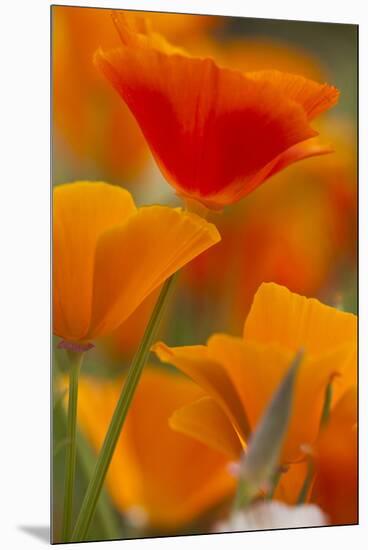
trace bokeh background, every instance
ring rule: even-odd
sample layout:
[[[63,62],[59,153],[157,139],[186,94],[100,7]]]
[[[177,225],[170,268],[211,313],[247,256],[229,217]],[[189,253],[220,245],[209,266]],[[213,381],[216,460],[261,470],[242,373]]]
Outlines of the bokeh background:
[[[202,344],[212,332],[221,331],[239,335],[255,291],[262,281],[272,281],[285,285],[291,290],[352,312],[357,313],[357,27],[352,25],[207,16],[146,13],[151,25],[169,40],[196,55],[214,57],[219,64],[243,70],[276,69],[298,74],[337,86],[341,93],[339,104],[319,119],[316,126],[325,142],[333,145],[334,153],[300,162],[269,180],[244,200],[220,213],[212,213],[210,217],[222,233],[222,242],[200,256],[182,271],[174,296],[162,324],[159,337],[171,345]],[[106,49],[120,46],[109,10],[56,6],[52,10],[52,82],[53,86],[52,171],[53,185],[80,180],[100,180],[129,188],[137,205],[154,204],[180,205],[180,200],[164,180],[154,162],[137,124],[117,94],[93,65],[93,54],[100,46]],[[120,376],[127,368],[142,335],[157,294],[153,293],[115,334],[100,342],[87,355],[83,371],[105,379]],[[65,452],[65,417],[62,404],[64,394],[57,386],[54,393],[53,465],[54,531],[57,537],[61,519]],[[152,529],[143,530],[126,521],[104,493],[102,506],[89,535],[90,540],[156,534]],[[94,452],[83,436],[78,456],[77,503],[78,509],[94,460]],[[66,368],[64,353],[54,345],[54,373],[56,379]],[[206,517],[180,532],[204,532]]]

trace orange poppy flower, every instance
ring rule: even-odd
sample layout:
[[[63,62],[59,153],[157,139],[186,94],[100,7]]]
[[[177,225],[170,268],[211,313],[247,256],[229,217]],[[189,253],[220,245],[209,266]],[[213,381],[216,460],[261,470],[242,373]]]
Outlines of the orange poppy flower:
[[[337,525],[342,524],[355,524],[358,520],[358,464],[357,441],[357,387],[352,387],[344,394],[332,410],[328,424],[319,437],[316,447],[316,479],[313,489],[312,498],[326,513],[329,517],[329,523]]]
[[[336,310],[317,301],[294,294],[284,287],[271,283],[261,285],[255,296],[253,304],[245,323],[243,339],[221,334],[212,335],[206,346],[191,346],[171,348],[162,343],[156,343],[153,349],[162,361],[173,364],[196,381],[208,393],[207,402],[201,400],[179,410],[172,417],[171,424],[175,429],[185,432],[235,458],[240,444],[244,448],[250,434],[260,419],[264,410],[287,370],[297,350],[304,347],[305,355],[297,379],[290,425],[282,448],[281,465],[292,463],[303,459],[303,446],[313,444],[317,438],[325,392],[328,383],[334,376],[334,401],[356,381],[356,319],[354,315]],[[225,417],[220,427],[219,416]]]
[[[136,118],[163,174],[181,195],[198,200],[209,208],[221,208],[242,198],[261,184],[264,180],[297,160],[329,151],[329,149],[309,139],[318,134],[310,125],[311,120],[336,103],[338,96],[336,88],[311,81],[299,76],[273,71],[244,73],[219,67],[212,59],[191,57],[183,50],[172,46],[161,36],[150,31],[144,19],[128,19],[121,11],[113,16],[122,42],[121,49],[106,52],[99,50],[95,58],[98,65],[124,100]]]
[[[100,182],[77,182],[59,186],[54,189],[53,237],[54,241],[53,292],[54,333],[65,340],[73,342],[85,342],[113,331],[135,310],[150,293],[181,267],[220,239],[217,229],[198,216],[181,210],[160,206],[150,206],[137,209],[129,192],[121,188]]]
[[[202,393],[198,386],[187,379],[164,370],[147,366],[144,371],[107,475],[106,486],[118,510],[128,518],[133,511],[140,512],[140,516],[147,519],[147,527],[154,528],[161,534],[178,530],[234,492],[235,482],[227,467],[227,458],[203,444],[169,428],[168,419],[174,410],[198,398]],[[82,429],[97,452],[102,443],[121,388],[122,380],[106,381],[81,376],[79,387],[78,418]]]

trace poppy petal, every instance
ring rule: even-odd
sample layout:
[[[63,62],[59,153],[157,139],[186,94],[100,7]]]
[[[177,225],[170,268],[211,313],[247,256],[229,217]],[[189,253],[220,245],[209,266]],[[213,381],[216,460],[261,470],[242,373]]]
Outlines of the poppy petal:
[[[226,203],[232,202],[231,189],[234,185],[237,195],[242,187],[244,196],[247,192],[247,180],[273,159],[293,145],[317,134],[309,125],[303,106],[290,98],[267,79],[249,78],[243,73],[218,67],[211,58],[201,59],[173,53],[156,46],[150,35],[139,34],[134,40],[130,29],[121,25],[120,31],[126,34],[123,48],[106,53],[100,50],[96,54],[96,63],[133,112],[164,175],[181,194],[202,200],[205,204],[220,208]],[[132,47],[137,41],[140,47]]]
[[[287,465],[286,472],[282,474],[275,490],[274,496],[275,500],[280,500],[292,505],[296,503],[306,477],[308,469],[308,460],[296,463]]]
[[[245,416],[243,408],[236,389],[233,385],[231,380],[221,364],[211,358],[205,346],[190,346],[170,348],[162,342],[158,342],[152,347],[152,351],[157,355],[162,362],[173,365],[183,372],[193,380],[221,405],[224,411],[228,416],[242,440],[244,441],[246,436],[249,432],[248,422]]]
[[[148,526],[167,531],[178,528],[190,522],[233,492],[235,487],[235,481],[226,469],[227,458],[192,438],[172,430],[167,421],[175,410],[199,398],[202,393],[198,386],[186,378],[149,366],[144,371],[107,475],[107,489],[119,511],[128,518],[130,509],[139,509],[146,517]],[[97,451],[100,447],[122,386],[123,380],[105,381],[82,377],[80,381],[78,408],[78,417],[82,429]]]
[[[329,516],[330,523],[335,525],[344,524],[355,524],[358,520],[358,452],[357,429],[357,390],[356,386],[349,389],[339,401],[331,412],[328,424],[322,432],[317,444],[316,457],[316,478],[312,494],[313,501],[319,504]]]
[[[152,31],[150,22],[147,18],[136,16],[132,14],[127,15],[122,11],[112,11],[112,18],[120,38],[123,45],[137,49],[138,48],[154,48],[161,52],[170,54],[179,53],[187,53],[182,49],[170,44],[163,35]]]
[[[355,343],[357,336],[357,320],[355,315],[340,311],[324,304],[315,299],[306,297],[293,293],[283,286],[272,283],[262,283],[256,292],[250,312],[245,322],[244,331],[244,339],[264,343],[277,342],[282,346],[295,351],[302,347],[307,352],[313,354],[336,348],[336,343],[341,345],[348,342]]]
[[[215,226],[196,215],[176,209],[160,206],[142,207],[123,224],[103,233],[97,244],[94,273],[92,319],[89,331],[89,339],[107,333],[117,328],[142,302],[149,294],[170,276],[199,254],[220,240],[220,236]]]
[[[282,348],[276,344],[262,344],[251,342],[221,334],[217,334],[211,337],[208,343],[210,355],[216,358],[223,365],[237,390],[241,399],[252,429],[255,428],[272,396],[289,368],[294,355],[290,350]],[[316,436],[318,431],[325,389],[332,376],[338,371],[338,367],[345,358],[344,349],[315,358],[306,357],[303,361],[297,378],[291,420],[283,447],[283,462],[293,462],[301,457],[301,444],[311,444]]]
[[[271,162],[271,170],[267,173],[267,178],[271,177],[288,166],[305,159],[317,156],[328,154],[333,152],[332,146],[321,143],[318,139],[314,138],[295,145],[284,152]]]
[[[121,224],[128,216],[135,213],[136,209],[134,202],[129,192],[119,187],[100,182],[76,182],[72,184],[66,184],[55,187],[53,197],[53,311],[54,315],[53,328],[55,334],[67,340],[78,340],[84,338],[87,333],[90,320],[92,302],[93,270],[96,244],[100,234],[117,224]]]
[[[290,165],[305,159],[312,157],[324,155],[334,151],[329,145],[323,144],[316,138],[306,140],[291,147],[279,155],[257,172],[254,177],[250,178],[247,182],[246,189],[246,194],[250,193],[258,187],[267,179],[281,171]],[[238,200],[244,197],[244,187],[240,187],[236,193],[235,189],[230,189],[225,193],[217,195],[217,201],[222,201],[226,204],[232,197],[232,200]]]
[[[247,77],[269,82],[273,85],[290,99],[302,106],[309,120],[314,118],[323,112],[334,106],[337,102],[339,97],[339,91],[333,86],[316,82],[299,75],[287,73],[275,70],[264,70],[251,73],[247,73]]]
[[[204,443],[214,449],[221,452],[235,460],[238,460],[243,448],[239,438],[235,430],[228,417],[214,399],[210,397],[204,397],[199,400],[175,411],[171,417],[169,422],[171,427],[175,430],[186,434]]]

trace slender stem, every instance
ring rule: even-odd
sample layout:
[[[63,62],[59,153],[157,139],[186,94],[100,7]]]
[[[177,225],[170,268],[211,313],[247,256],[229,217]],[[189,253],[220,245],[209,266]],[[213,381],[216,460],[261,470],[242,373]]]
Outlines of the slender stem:
[[[98,457],[94,472],[87,489],[72,536],[72,542],[84,540],[87,534],[110,463],[119,437],[143,369],[149,355],[150,349],[156,336],[163,313],[166,304],[176,278],[176,273],[165,282],[163,286],[139,347],[134,357],[107,432],[102,448]]]
[[[103,487],[96,509],[96,513],[95,517],[98,521],[104,533],[104,538],[109,539],[117,539],[124,535],[117,520],[116,513],[107,491]],[[85,482],[88,483],[94,471],[96,455],[83,433],[77,431],[77,454],[78,462],[83,470]]]
[[[78,382],[80,369],[83,359],[84,353],[69,351],[70,364],[69,387],[68,413],[67,422],[67,436],[68,444],[66,454],[65,487],[64,494],[64,510],[63,515],[62,538],[63,542],[69,542],[71,531],[71,525],[73,506],[73,500],[75,473],[76,457],[76,434],[77,412],[78,390]]]
[[[113,505],[106,491],[103,490],[100,497],[96,511],[96,516],[98,516],[98,522],[103,530],[104,538],[109,539],[117,539],[124,535],[121,528]],[[93,473],[96,459],[96,454],[92,449],[84,434],[77,428],[76,439],[77,451],[76,468],[81,467],[81,473],[84,473],[84,483],[87,484]],[[53,408],[53,427],[56,423],[62,426],[65,433],[67,426],[67,408],[63,406],[63,401],[68,390],[60,392],[56,397]],[[55,441],[55,430],[54,432],[53,458],[55,458],[61,449],[66,448],[69,441],[66,437]],[[53,381],[62,376],[59,369],[55,356],[53,362]],[[54,536],[52,541],[56,542]],[[62,542],[61,537],[58,542]],[[55,397],[56,389],[53,394]]]
[[[308,496],[309,491],[314,477],[314,466],[312,458],[309,458],[308,463],[306,476],[297,499],[297,504],[301,504],[305,502]],[[319,430],[321,431],[326,425],[329,419],[330,412],[332,400],[332,396],[333,392],[332,382],[330,381],[326,387],[320,422]]]
[[[271,486],[269,491],[266,497],[268,500],[272,500],[274,496],[276,490],[281,477],[284,472],[284,470],[280,467],[279,467],[274,474],[271,481]]]
[[[320,429],[324,428],[327,423],[329,418],[332,399],[332,382],[329,382],[326,388],[325,393],[323,408],[321,416],[320,425]]]
[[[298,496],[296,504],[301,504],[305,503],[308,496],[309,491],[314,475],[314,468],[313,463],[311,459],[309,459],[308,463],[306,476]]]

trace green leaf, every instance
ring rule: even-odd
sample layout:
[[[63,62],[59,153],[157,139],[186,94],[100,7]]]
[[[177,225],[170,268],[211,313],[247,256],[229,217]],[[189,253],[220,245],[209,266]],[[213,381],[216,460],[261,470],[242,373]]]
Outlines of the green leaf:
[[[255,497],[261,488],[270,484],[277,468],[281,449],[289,423],[296,376],[303,357],[303,351],[298,351],[289,369],[272,398],[250,440],[249,445],[240,465],[238,492],[235,501],[235,507],[238,508],[247,504]]]
[[[297,499],[296,504],[300,505],[306,502],[309,491],[314,475],[314,468],[313,463],[311,459],[308,460],[307,472],[302,486],[298,496]]]

